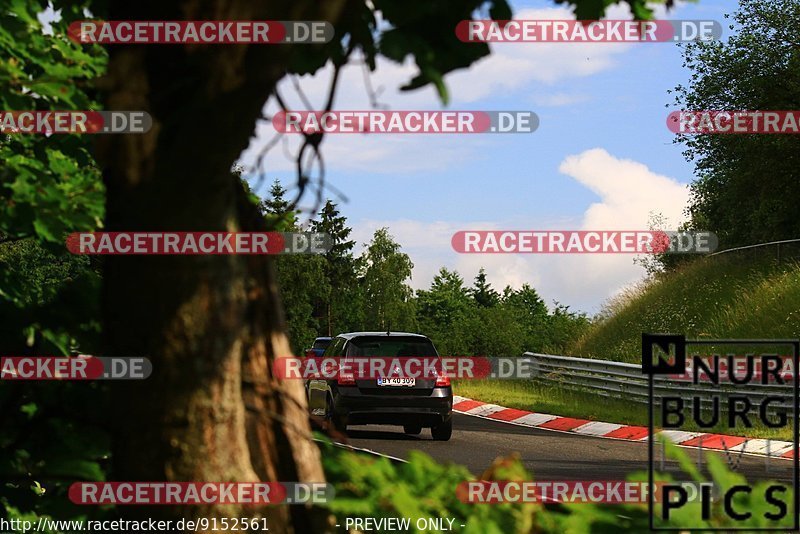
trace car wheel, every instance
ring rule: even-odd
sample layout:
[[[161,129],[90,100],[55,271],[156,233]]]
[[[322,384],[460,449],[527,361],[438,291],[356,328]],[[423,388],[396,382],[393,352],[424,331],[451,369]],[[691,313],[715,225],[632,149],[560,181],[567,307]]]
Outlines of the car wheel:
[[[416,435],[420,434],[422,430],[422,426],[412,425],[404,425],[403,428],[405,433],[408,434],[412,435]]]
[[[439,425],[431,427],[431,434],[434,440],[441,441],[447,441],[451,438],[452,432],[452,418],[448,418],[446,421]]]
[[[326,411],[326,421],[328,422],[329,428],[332,428],[342,433],[346,433],[347,429],[347,425],[341,416],[336,415],[333,409],[333,404],[330,397],[328,397]]]

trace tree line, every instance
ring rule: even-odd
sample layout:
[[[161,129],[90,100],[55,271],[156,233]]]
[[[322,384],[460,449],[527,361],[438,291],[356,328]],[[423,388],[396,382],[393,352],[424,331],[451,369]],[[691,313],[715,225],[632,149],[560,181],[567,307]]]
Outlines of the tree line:
[[[796,177],[797,160],[800,149],[800,137],[796,135],[680,135],[675,141],[685,147],[684,157],[695,165],[696,178],[691,185],[691,201],[686,211],[691,229],[714,231],[720,239],[720,248],[729,248],[767,241],[800,238],[800,222],[794,201],[800,196],[800,182]],[[684,64],[691,73],[690,82],[674,87],[674,103],[683,110],[800,110],[800,51],[797,45],[800,40],[800,0],[740,0],[738,10],[729,16],[734,33],[725,41],[697,41],[684,45]]]
[[[481,268],[470,285],[456,271],[441,267],[428,289],[415,291],[409,286],[414,263],[386,228],[377,229],[359,256],[355,254],[356,242],[350,238],[352,230],[336,204],[329,199],[310,222],[311,231],[328,233],[332,237],[333,247],[324,255],[286,255],[275,258],[277,277],[282,296],[289,336],[294,354],[299,354],[312,343],[315,337],[353,331],[411,331],[430,336],[442,355],[518,356],[526,350],[558,351],[583,332],[590,322],[586,314],[571,311],[568,306],[555,303],[551,311],[534,288],[527,283],[517,290],[507,285],[500,293],[488,283],[485,269]],[[285,198],[286,191],[276,179],[260,207],[263,214],[278,231],[299,231],[298,215]]]

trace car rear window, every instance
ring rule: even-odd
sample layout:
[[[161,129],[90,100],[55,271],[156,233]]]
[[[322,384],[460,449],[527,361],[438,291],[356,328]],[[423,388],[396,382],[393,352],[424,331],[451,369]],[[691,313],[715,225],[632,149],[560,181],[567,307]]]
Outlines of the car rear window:
[[[326,340],[315,340],[315,341],[312,348],[317,349],[326,349],[330,344],[332,340],[328,339]]]
[[[423,357],[438,356],[431,341],[426,338],[394,336],[390,337],[386,336],[366,337],[352,338],[348,352],[348,356],[371,357]]]

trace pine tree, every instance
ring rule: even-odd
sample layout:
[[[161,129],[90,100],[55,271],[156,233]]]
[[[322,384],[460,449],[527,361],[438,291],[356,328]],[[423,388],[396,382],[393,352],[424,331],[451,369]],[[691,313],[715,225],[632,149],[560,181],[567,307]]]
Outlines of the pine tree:
[[[485,269],[481,267],[478,274],[475,279],[475,282],[471,291],[472,296],[478,305],[482,307],[493,307],[499,303],[500,297],[498,292],[493,289],[486,279]]]
[[[279,255],[274,258],[277,279],[281,292],[288,333],[293,351],[298,354],[312,343],[319,333],[321,324],[314,312],[314,304],[331,293],[325,273],[327,262],[324,257],[313,255]],[[286,189],[282,187],[279,181],[275,180],[270,188],[269,197],[261,202],[261,206],[266,218],[274,223],[270,226],[279,231],[298,231],[297,212],[290,209],[290,204],[285,198]]]
[[[286,231],[297,230],[297,212],[290,209],[290,204],[285,198],[286,190],[276,178],[270,189],[268,198],[262,201],[261,208],[269,220],[273,221],[273,226],[279,231]]]
[[[326,264],[324,269],[327,283],[331,290],[325,299],[318,306],[324,316],[322,322],[327,325],[327,334],[331,336],[360,324],[361,310],[357,280],[358,262],[353,256],[355,241],[347,239],[353,230],[347,226],[347,218],[341,215],[336,205],[329,198],[319,213],[319,220],[312,221],[311,226],[312,231],[326,233],[330,236],[332,245],[329,251],[325,254]]]

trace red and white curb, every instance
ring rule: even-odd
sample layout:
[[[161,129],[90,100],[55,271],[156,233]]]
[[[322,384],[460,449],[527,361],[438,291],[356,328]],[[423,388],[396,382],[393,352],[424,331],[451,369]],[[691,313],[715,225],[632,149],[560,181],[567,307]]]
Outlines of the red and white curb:
[[[459,396],[454,396],[453,410],[467,415],[529,427],[572,433],[589,436],[639,442],[645,442],[648,438],[648,427],[594,421],[533,412],[495,405]],[[756,439],[718,434],[669,430],[661,430],[655,436],[663,436],[679,446],[719,450],[755,455],[791,459],[793,455],[793,443],[785,441]]]

